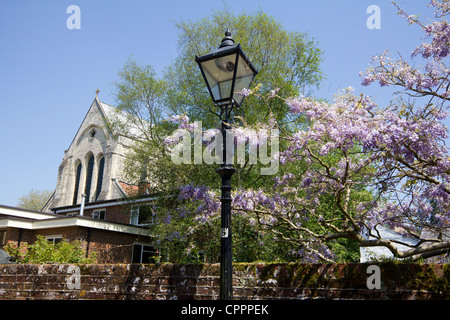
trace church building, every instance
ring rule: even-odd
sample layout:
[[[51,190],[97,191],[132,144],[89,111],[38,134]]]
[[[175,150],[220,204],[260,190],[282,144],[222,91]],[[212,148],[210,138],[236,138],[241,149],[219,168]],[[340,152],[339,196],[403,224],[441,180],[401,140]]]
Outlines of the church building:
[[[19,245],[23,243],[32,244],[38,235],[45,236],[49,241],[58,242],[63,240],[82,240],[87,252],[96,251],[98,263],[151,263],[159,253],[153,245],[151,230],[152,221],[156,213],[154,207],[155,196],[149,193],[149,188],[128,183],[123,180],[124,161],[128,150],[136,137],[124,135],[113,131],[112,120],[125,116],[114,107],[100,101],[97,94],[79,128],[64,155],[58,171],[55,191],[40,212],[4,206],[0,206],[0,248],[11,241]]]
[[[56,188],[55,192],[42,211],[48,212],[56,208],[80,204],[84,193],[86,203],[122,198],[127,196],[127,185],[120,182],[123,169],[123,164],[128,146],[133,142],[130,138],[120,135],[115,135],[110,128],[110,121],[116,112],[115,108],[98,100],[96,96],[68,149],[64,153],[62,162],[59,168]]]

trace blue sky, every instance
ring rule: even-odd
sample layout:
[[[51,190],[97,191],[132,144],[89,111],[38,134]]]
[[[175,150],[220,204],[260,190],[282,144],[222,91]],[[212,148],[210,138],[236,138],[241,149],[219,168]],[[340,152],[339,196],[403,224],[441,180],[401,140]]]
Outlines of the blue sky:
[[[340,89],[350,86],[375,97],[376,102],[384,104],[390,100],[392,91],[375,85],[367,88],[360,86],[359,72],[367,68],[371,57],[388,49],[393,53],[399,52],[407,57],[422,39],[423,34],[417,26],[409,26],[404,19],[396,15],[396,9],[388,0],[314,0],[248,0],[108,0],[51,0],[0,0],[0,204],[16,206],[18,198],[32,189],[55,189],[58,169],[62,159],[95,96],[95,89],[100,88],[99,100],[115,105],[112,82],[118,79],[117,72],[130,56],[144,64],[151,64],[159,74],[177,57],[177,30],[175,23],[185,19],[194,21],[224,8],[224,3],[235,13],[252,13],[259,8],[279,21],[289,31],[306,32],[317,41],[324,54],[323,71],[327,78],[313,95],[329,99]],[[432,12],[426,6],[426,1],[398,0],[398,4],[408,12],[432,19]],[[369,5],[377,5],[381,10],[381,29],[367,29],[366,22],[370,15],[365,11]],[[71,15],[66,12],[70,4],[80,7],[81,29],[67,29],[66,22]]]

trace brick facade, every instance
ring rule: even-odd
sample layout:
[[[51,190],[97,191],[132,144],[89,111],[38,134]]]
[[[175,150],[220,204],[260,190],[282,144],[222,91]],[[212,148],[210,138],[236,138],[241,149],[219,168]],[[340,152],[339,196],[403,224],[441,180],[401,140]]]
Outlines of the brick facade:
[[[127,204],[109,205],[107,204],[103,205],[99,204],[94,208],[87,206],[84,211],[83,216],[88,217],[92,217],[93,211],[105,211],[105,220],[125,224],[130,224],[130,218],[131,204]],[[58,214],[65,215],[73,214],[74,215],[78,215],[80,212],[80,206],[78,205],[72,209],[68,209],[61,213],[57,212]]]
[[[81,240],[84,248],[91,252],[96,252],[97,263],[132,263],[133,244],[137,242],[142,243],[151,243],[151,238],[144,236],[100,230],[91,228],[81,227],[67,227],[65,228],[57,228],[34,230],[30,230],[14,228],[10,228],[6,229],[6,243],[11,242],[16,244],[20,243],[25,244],[32,244],[37,240],[37,235],[45,236],[53,236],[57,235],[69,241]]]

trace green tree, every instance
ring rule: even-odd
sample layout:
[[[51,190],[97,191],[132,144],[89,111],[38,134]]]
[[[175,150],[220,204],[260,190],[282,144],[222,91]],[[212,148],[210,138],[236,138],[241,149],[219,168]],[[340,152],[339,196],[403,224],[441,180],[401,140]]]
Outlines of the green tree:
[[[162,146],[163,139],[177,128],[165,120],[170,114],[187,114],[192,121],[202,121],[203,129],[217,128],[220,120],[208,110],[214,108],[195,60],[195,55],[202,55],[218,47],[226,29],[230,28],[236,43],[240,43],[259,72],[254,84],[261,95],[267,94],[271,89],[280,88],[279,94],[285,98],[302,94],[308,94],[309,89],[318,85],[323,76],[320,67],[322,52],[315,41],[309,38],[307,34],[287,31],[280,23],[260,10],[253,14],[244,13],[236,15],[226,10],[222,12],[216,12],[196,22],[184,21],[177,24],[179,32],[178,46],[179,54],[173,64],[169,66],[160,80],[151,66],[142,64],[130,58],[118,73],[119,79],[115,84],[117,105],[120,111],[125,111],[126,119],[119,117],[113,125],[128,135],[138,132],[139,136],[125,167],[128,180],[138,183],[143,180],[147,179],[155,182],[156,187],[166,191],[187,183],[202,183],[218,187],[214,165],[174,165]],[[287,128],[291,125],[286,104],[275,102],[268,107],[266,103],[252,96],[244,100],[242,108],[247,124],[267,121],[270,113],[274,116],[279,124],[286,123]],[[257,179],[261,184],[264,180],[254,174],[257,168],[253,166],[238,166],[237,183],[253,183]]]
[[[54,191],[46,190],[37,190],[31,189],[29,192],[19,198],[17,206],[21,208],[28,209],[28,210],[39,211],[43,208],[51,196],[53,192]]]
[[[322,59],[322,51],[317,47],[317,43],[305,33],[289,32],[277,20],[260,10],[253,14],[244,13],[237,15],[228,11],[221,12],[215,11],[210,15],[196,22],[184,21],[177,24],[179,35],[178,41],[180,54],[169,68],[165,76],[169,84],[166,105],[174,114],[181,114],[186,113],[194,120],[203,121],[205,127],[216,127],[218,119],[208,111],[212,103],[194,58],[214,50],[218,47],[226,29],[229,28],[236,43],[240,43],[244,51],[255,66],[259,72],[252,87],[258,87],[261,94],[265,94],[275,88],[279,88],[283,97],[289,97],[301,94],[307,95],[310,89],[318,85],[323,78],[320,66]],[[243,102],[246,122],[250,124],[268,117],[269,110],[265,104],[251,97]],[[286,120],[287,110],[284,104],[280,103],[271,106],[273,112],[279,122]]]
[[[206,224],[198,217],[184,214],[178,210],[179,203],[174,202],[174,190],[185,184],[206,185],[218,190],[220,184],[216,164],[191,164],[175,165],[162,142],[178,127],[166,120],[171,115],[185,114],[193,121],[201,121],[203,130],[219,127],[219,119],[209,111],[214,108],[195,60],[195,55],[201,55],[216,49],[224,36],[225,30],[229,28],[236,43],[240,44],[259,72],[251,89],[261,96],[266,96],[272,89],[279,88],[278,94],[284,99],[300,94],[309,95],[312,88],[318,85],[323,77],[320,67],[322,52],[315,41],[305,33],[289,32],[277,21],[260,10],[252,14],[243,13],[239,15],[226,11],[216,12],[198,21],[179,21],[178,55],[173,64],[168,67],[160,79],[151,66],[129,59],[118,73],[119,79],[115,82],[116,99],[120,114],[112,125],[121,132],[136,139],[125,165],[125,174],[130,182],[139,183],[145,181],[150,182],[155,190],[164,195],[171,194],[171,198],[161,198],[158,207],[158,224],[153,228],[163,252],[170,252],[170,262],[185,262],[201,252],[205,254],[207,261],[217,261],[219,254],[219,219]],[[236,248],[235,255],[237,261],[270,260],[286,260],[289,251],[286,245],[268,233],[260,233],[257,225],[249,225],[245,219],[234,219],[234,231],[233,239]],[[293,123],[287,106],[278,99],[271,100],[270,106],[266,101],[250,96],[244,100],[242,107],[245,112],[236,114],[235,123],[250,126],[268,121],[273,116],[284,131],[306,124],[299,122]],[[232,187],[271,187],[273,176],[260,176],[259,165],[236,165],[237,170]],[[281,170],[301,170],[301,168],[287,166]]]

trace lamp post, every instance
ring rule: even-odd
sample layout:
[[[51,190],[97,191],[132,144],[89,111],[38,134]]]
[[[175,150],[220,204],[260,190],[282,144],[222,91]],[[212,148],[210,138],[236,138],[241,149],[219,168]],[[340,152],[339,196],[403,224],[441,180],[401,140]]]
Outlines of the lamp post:
[[[221,44],[217,50],[199,57],[196,55],[195,59],[198,64],[214,104],[220,108],[221,132],[223,140],[222,149],[223,154],[222,163],[216,172],[221,176],[222,182],[221,188],[222,192],[221,201],[221,247],[220,270],[220,300],[232,300],[232,243],[231,220],[231,177],[236,171],[232,163],[232,158],[227,157],[227,137],[226,130],[231,129],[230,122],[231,113],[234,108],[239,108],[245,96],[236,93],[246,88],[249,88],[257,72],[255,68],[241,49],[240,44],[236,45],[228,28]]]

